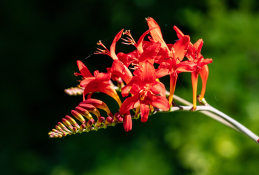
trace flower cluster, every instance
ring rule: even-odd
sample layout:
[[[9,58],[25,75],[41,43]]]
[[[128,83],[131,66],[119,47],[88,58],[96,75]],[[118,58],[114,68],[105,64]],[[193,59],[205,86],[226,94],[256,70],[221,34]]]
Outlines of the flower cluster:
[[[113,63],[111,67],[107,68],[107,72],[103,73],[97,70],[92,74],[88,69],[81,61],[77,61],[79,72],[74,75],[83,77],[78,87],[64,90],[70,95],[76,95],[83,94],[83,100],[71,113],[81,124],[80,126],[72,117],[67,116],[49,133],[50,137],[60,137],[76,133],[86,132],[109,126],[113,126],[119,123],[123,122],[124,129],[128,132],[132,129],[132,119],[136,119],[140,116],[142,122],[146,122],[149,115],[158,110],[167,111],[175,104],[173,100],[178,74],[182,72],[191,72],[191,76],[193,92],[193,106],[192,110],[196,111],[197,87],[198,75],[200,75],[202,82],[202,88],[201,95],[198,96],[198,100],[202,101],[205,93],[207,79],[209,73],[207,64],[211,63],[213,59],[205,59],[200,52],[203,45],[202,38],[192,45],[189,35],[185,35],[174,25],[174,29],[179,39],[174,44],[167,44],[164,40],[159,26],[153,18],[150,17],[146,19],[149,29],[140,36],[139,40],[136,43],[129,30],[124,31],[123,29],[116,35],[109,49],[104,46],[100,40],[97,44],[100,46],[95,54],[104,54],[109,56],[113,59]],[[100,100],[92,99],[92,94],[96,92],[102,92],[112,97],[119,104],[119,110],[113,115],[106,104]],[[129,53],[121,53],[116,54],[115,50],[117,42],[121,39],[124,41],[123,44],[130,45],[134,45],[136,49]],[[166,90],[164,84],[158,80],[159,78],[170,75],[170,95],[166,97]],[[101,115],[98,109],[106,110],[107,114],[106,118]],[[122,97],[127,98],[122,102],[120,97],[117,92],[121,92]],[[113,86],[113,82],[117,82],[118,87]],[[95,115],[97,119],[94,119],[91,114]],[[155,69],[154,64],[159,66]],[[122,34],[127,37],[122,38]],[[149,40],[144,40],[146,36]],[[182,61],[186,57],[186,61]],[[134,70],[132,73],[130,69]]]

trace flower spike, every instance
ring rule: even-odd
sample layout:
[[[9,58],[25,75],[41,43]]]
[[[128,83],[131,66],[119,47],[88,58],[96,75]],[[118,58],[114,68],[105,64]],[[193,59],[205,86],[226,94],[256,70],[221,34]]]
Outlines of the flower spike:
[[[173,98],[179,72],[192,72],[193,98],[195,95],[195,101],[193,101],[193,109],[196,108],[197,83],[199,73],[201,77],[203,85],[201,94],[198,98],[203,98],[205,93],[207,79],[209,73],[207,64],[211,63],[213,59],[204,59],[200,52],[203,44],[203,39],[198,40],[195,44],[191,44],[189,35],[184,35],[175,25],[174,28],[179,39],[176,42],[168,44],[164,41],[160,27],[154,19],[150,17],[146,19],[149,29],[142,34],[136,42],[132,36],[130,30],[120,30],[115,36],[109,48],[105,47],[101,40],[97,44],[99,47],[94,54],[102,54],[110,56],[113,60],[112,65],[106,68],[107,72],[100,72],[96,70],[92,74],[82,61],[78,60],[77,64],[79,71],[75,75],[80,77],[80,84],[76,87],[66,89],[65,92],[70,95],[83,95],[83,101],[78,104],[71,112],[71,116],[66,115],[49,133],[50,138],[60,138],[68,135],[96,130],[110,126],[114,126],[119,123],[123,123],[124,130],[127,132],[132,130],[132,119],[137,119],[140,117],[141,122],[146,122],[151,114],[162,111],[169,111],[170,107],[174,104]],[[101,100],[91,98],[98,92],[104,93],[115,99],[120,108],[113,115],[107,104]],[[116,55],[116,44],[121,39],[123,44],[136,46],[134,50],[128,53],[120,52]],[[170,75],[170,93],[168,99],[166,96],[166,90],[164,84],[158,80],[165,75]],[[99,109],[104,110],[106,115],[102,116]],[[112,81],[118,82],[118,87],[114,86]],[[118,92],[120,92],[124,100],[122,102]],[[183,61],[184,57],[188,57],[188,61]],[[150,35],[147,41],[145,39],[148,34]],[[155,68],[155,64],[158,64],[158,69]],[[127,35],[123,39],[122,35]],[[131,73],[130,69],[134,70]]]

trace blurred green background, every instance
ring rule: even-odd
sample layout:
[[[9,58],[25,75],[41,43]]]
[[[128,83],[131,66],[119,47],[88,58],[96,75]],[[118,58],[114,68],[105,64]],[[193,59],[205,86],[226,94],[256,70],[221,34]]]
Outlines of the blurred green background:
[[[11,1],[2,1],[0,7],[0,24],[1,88],[1,128],[2,132],[0,152],[0,174],[7,175],[33,174],[62,175],[117,175],[142,174],[153,175],[181,174],[185,175],[244,174],[257,174],[259,162],[259,149],[258,145],[245,136],[199,113],[183,112],[176,112],[168,114],[158,114],[151,116],[146,123],[142,123],[138,120],[133,120],[133,130],[128,133],[124,131],[122,124],[102,130],[70,136],[60,139],[49,139],[47,133],[81,101],[83,97],[70,97],[63,92],[65,88],[76,86],[78,78],[72,74],[77,71],[76,60],[82,60],[92,72],[97,69],[104,72],[106,67],[111,66],[112,60],[107,56],[91,55],[96,49],[97,40],[102,40],[105,45],[109,47],[116,33],[122,29],[130,29],[135,40],[148,28],[144,18],[151,16],[160,24],[166,43],[173,43],[177,38],[173,28],[174,24],[186,34],[190,35],[193,43],[201,37],[205,42],[201,53],[207,58],[213,58],[213,63],[209,65],[210,73],[205,96],[209,104],[226,113],[246,126],[259,135],[259,101],[258,96],[259,80],[259,1],[253,0],[208,0],[192,1],[139,0],[125,1],[115,0],[107,1],[81,0],[75,1],[59,0],[53,1],[13,0]],[[190,73],[180,74],[176,94],[190,101],[192,96]],[[96,98],[100,97],[111,107],[114,114],[117,109],[116,103],[112,99],[101,94],[95,94]],[[117,51],[127,52],[134,48],[123,45],[119,45]]]

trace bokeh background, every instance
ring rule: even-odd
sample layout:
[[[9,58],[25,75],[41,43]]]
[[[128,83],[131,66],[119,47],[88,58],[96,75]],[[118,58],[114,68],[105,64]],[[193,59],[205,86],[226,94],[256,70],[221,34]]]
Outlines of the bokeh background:
[[[97,131],[69,136],[61,139],[48,139],[48,132],[81,101],[82,97],[70,97],[63,92],[65,88],[76,86],[78,78],[72,74],[77,71],[76,60],[82,60],[92,72],[97,69],[104,72],[106,67],[111,66],[112,60],[107,56],[92,55],[96,50],[96,42],[101,39],[108,48],[111,43],[115,34],[123,28],[131,30],[133,36],[136,40],[142,33],[148,29],[145,18],[151,16],[160,24],[166,43],[173,43],[177,38],[173,29],[174,25],[178,26],[184,33],[190,35],[192,43],[202,37],[204,41],[202,52],[206,58],[213,58],[214,62],[209,66],[210,74],[207,86],[206,97],[208,103],[236,119],[254,132],[259,134],[259,41],[259,1],[253,0],[206,0],[192,1],[184,0],[180,1],[152,0],[113,0],[109,1],[87,0],[70,1],[28,0],[14,0],[10,1],[1,1],[0,10],[1,102],[1,119],[0,174],[7,175],[33,174],[60,175],[127,175],[131,174],[164,175],[173,174],[194,175],[234,174],[238,175],[258,173],[259,158],[259,149],[258,145],[245,136],[199,113],[183,112],[176,112],[168,114],[158,114],[151,116],[146,123],[142,123],[138,120],[133,120],[133,130],[128,133],[124,131],[122,124]],[[177,85],[176,94],[190,101],[192,97],[190,74],[181,74]],[[97,93],[94,97],[103,99],[115,113],[118,108],[111,98]],[[132,47],[118,44],[117,51],[128,52]]]

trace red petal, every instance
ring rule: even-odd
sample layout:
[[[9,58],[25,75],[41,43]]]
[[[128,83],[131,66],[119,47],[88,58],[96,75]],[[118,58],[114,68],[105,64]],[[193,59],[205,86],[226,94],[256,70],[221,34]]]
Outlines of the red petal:
[[[80,72],[83,77],[93,77],[93,76],[85,65],[79,60],[78,59],[77,64],[78,68]]]
[[[142,44],[144,40],[144,38],[150,31],[151,30],[155,29],[153,28],[152,28],[148,30],[141,35],[136,45],[137,49],[139,52],[139,53],[143,53],[143,44]]]
[[[133,77],[131,72],[130,71],[122,62],[118,60],[114,60],[113,64],[111,68],[111,73],[117,76],[122,78],[125,82],[127,84],[129,83],[132,78]]]
[[[123,97],[128,96],[128,94],[131,88],[131,86],[139,81],[139,78],[135,76],[134,76],[128,84],[121,89],[121,93]]]
[[[146,19],[149,27],[149,29],[154,29],[150,31],[150,33],[154,42],[159,42],[161,43],[161,47],[168,50],[169,51],[165,42],[163,39],[163,38],[160,27],[159,26],[155,20],[152,18],[150,17]]]
[[[84,96],[91,92],[92,93],[97,92],[101,92],[106,94],[110,96],[116,100],[120,107],[121,103],[121,101],[117,93],[113,87],[109,82],[107,82],[95,81],[97,80],[93,81],[89,83],[88,84],[85,88],[84,91]]]
[[[155,70],[154,66],[150,63],[150,62],[146,61],[145,62],[140,64],[139,67],[139,78],[141,82],[141,84],[146,84],[153,83],[155,80],[156,79]]]
[[[126,132],[130,131],[132,128],[132,119],[130,113],[128,112],[123,118],[123,126]]]
[[[183,59],[187,51],[187,46],[189,45],[190,41],[190,37],[187,35],[184,36],[175,43],[173,47],[175,52],[174,54],[174,58],[179,62],[181,62]]]
[[[200,74],[202,81],[202,87],[200,99],[202,99],[204,97],[206,89],[206,85],[209,73],[208,65],[204,65],[200,70]]]
[[[213,62],[213,60],[211,59],[205,59],[201,60],[198,64],[199,67],[201,67],[207,64],[209,64]]]
[[[164,111],[168,111],[170,107],[168,100],[167,101],[166,97],[160,96],[149,95],[148,98],[144,99],[148,101],[147,102],[153,106],[158,108]]]
[[[152,87],[151,89],[150,89],[153,94],[158,95],[158,94],[165,97],[166,95],[166,90],[164,84],[161,82],[156,81]]]
[[[139,106],[140,102],[139,104],[139,96],[135,95],[135,96],[127,98],[122,104],[120,108],[120,112],[122,115],[126,113],[130,110]]]
[[[122,52],[121,52],[117,54],[118,59],[127,67],[129,66],[131,62],[129,62],[128,56],[129,55]]]
[[[156,78],[159,78],[170,74],[171,73],[170,70],[171,72],[171,67],[169,63],[165,62],[164,62],[162,63],[161,63],[156,71],[155,75],[156,73]]]
[[[148,61],[152,64],[154,64],[154,58],[158,53],[160,49],[161,44],[158,42],[156,43],[155,43],[152,45],[146,48],[142,54],[141,54],[139,58],[139,62],[142,62],[147,60]]]
[[[203,40],[201,39],[199,39],[193,46],[195,50],[196,53],[200,53],[203,45]]]
[[[141,105],[140,103],[140,108],[141,118],[141,122],[146,122],[148,118],[149,112],[149,105],[147,104],[142,103]]]
[[[196,67],[196,64],[194,62],[188,61],[184,61],[182,62],[178,64],[177,63],[177,67],[176,71],[177,73],[186,72],[191,72],[195,71]]]
[[[140,104],[141,118],[141,122],[146,122],[148,118],[149,114],[149,105],[145,104],[141,103],[143,104]]]
[[[196,104],[197,92],[198,78],[198,74],[196,72],[192,72],[191,76],[192,82],[193,96],[193,107],[194,111],[196,108]]]
[[[176,32],[178,38],[181,39],[184,35],[181,31],[180,29],[175,26],[173,27]]]
[[[123,29],[118,33],[117,34],[114,39],[110,47],[110,56],[111,56],[113,60],[117,60],[118,58],[116,55],[115,50],[117,41],[120,39],[124,29]]]
[[[86,86],[91,82],[95,80],[95,77],[88,77],[90,78],[86,78],[81,81],[80,84],[81,87],[85,87]]]
[[[98,73],[96,76],[96,81],[104,82],[108,82],[109,81],[111,77],[110,73]]]

